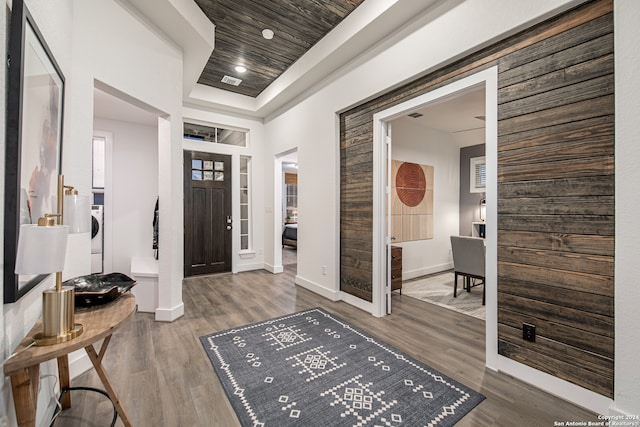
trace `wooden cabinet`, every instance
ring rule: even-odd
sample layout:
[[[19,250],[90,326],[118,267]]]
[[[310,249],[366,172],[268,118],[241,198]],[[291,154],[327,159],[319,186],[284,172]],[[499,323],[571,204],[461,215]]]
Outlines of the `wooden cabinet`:
[[[402,284],[402,247],[396,246],[391,246],[391,291],[400,290],[401,294]]]

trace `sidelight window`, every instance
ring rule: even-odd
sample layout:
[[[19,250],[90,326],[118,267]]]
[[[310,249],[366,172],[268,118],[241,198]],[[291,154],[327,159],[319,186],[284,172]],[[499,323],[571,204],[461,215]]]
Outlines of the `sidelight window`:
[[[251,171],[251,157],[247,156],[240,156],[240,230],[241,250],[247,251],[251,249],[252,244],[251,233],[251,217],[250,213],[251,193],[250,183]]]

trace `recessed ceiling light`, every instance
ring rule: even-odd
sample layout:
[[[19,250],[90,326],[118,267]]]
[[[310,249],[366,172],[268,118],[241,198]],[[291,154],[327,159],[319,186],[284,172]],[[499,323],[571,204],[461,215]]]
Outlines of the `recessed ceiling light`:
[[[244,66],[240,65],[239,65],[235,67],[235,70],[240,73],[243,73],[247,71],[247,70]]]
[[[265,39],[270,40],[272,39],[274,35],[274,31],[270,29],[267,28],[262,31],[262,35]]]

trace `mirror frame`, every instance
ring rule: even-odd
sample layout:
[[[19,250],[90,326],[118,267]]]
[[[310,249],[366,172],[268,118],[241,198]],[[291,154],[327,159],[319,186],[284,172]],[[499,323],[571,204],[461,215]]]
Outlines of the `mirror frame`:
[[[57,197],[57,178],[61,171],[62,137],[65,79],[34,20],[22,0],[13,0],[9,34],[7,70],[7,92],[5,178],[4,237],[4,303],[14,303],[41,282],[48,275],[20,276],[14,274],[20,225],[26,223],[36,223],[43,210],[56,213],[57,207],[50,209]],[[32,170],[30,175],[25,174],[27,170]]]

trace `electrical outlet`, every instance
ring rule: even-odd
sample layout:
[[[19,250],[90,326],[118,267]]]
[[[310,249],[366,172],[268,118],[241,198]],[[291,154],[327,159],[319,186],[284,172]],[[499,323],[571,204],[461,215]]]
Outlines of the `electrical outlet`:
[[[534,342],[536,341],[536,326],[532,324],[527,323],[523,323],[523,338],[525,341]]]
[[[325,275],[327,274],[326,267],[326,265],[323,265],[322,268],[322,274]]]

